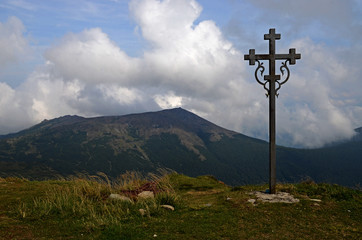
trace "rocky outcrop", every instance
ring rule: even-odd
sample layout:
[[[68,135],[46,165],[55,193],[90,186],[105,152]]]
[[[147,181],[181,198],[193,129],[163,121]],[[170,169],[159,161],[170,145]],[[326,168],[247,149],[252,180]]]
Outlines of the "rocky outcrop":
[[[248,202],[255,204],[258,202],[281,203],[298,203],[299,201],[299,199],[295,198],[291,194],[284,192],[277,192],[276,194],[272,194],[258,191],[256,191],[254,192],[248,193],[251,195],[255,195],[256,199],[249,199]]]

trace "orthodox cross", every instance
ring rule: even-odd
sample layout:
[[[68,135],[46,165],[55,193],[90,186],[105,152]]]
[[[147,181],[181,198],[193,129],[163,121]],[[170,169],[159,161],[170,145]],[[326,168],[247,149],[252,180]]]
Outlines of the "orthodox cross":
[[[255,71],[255,77],[258,83],[264,86],[264,89],[267,91],[266,96],[269,97],[269,192],[274,195],[276,191],[276,156],[275,129],[276,125],[275,116],[276,111],[275,104],[275,96],[279,97],[278,91],[284,83],[288,81],[290,73],[287,63],[289,62],[290,65],[294,65],[297,59],[301,59],[301,54],[298,54],[294,48],[289,49],[289,54],[275,54],[275,40],[281,39],[281,34],[276,34],[274,29],[269,29],[269,33],[264,35],[264,40],[269,40],[269,54],[255,54],[255,49],[250,49],[248,54],[244,56],[244,60],[249,60],[249,65],[255,65],[255,62],[258,62],[258,66]],[[269,60],[269,75],[264,75],[264,82],[259,79],[258,74],[259,69],[262,77],[265,69],[265,68],[259,60]],[[275,70],[275,66],[276,60],[285,60],[281,65],[280,70],[283,77],[286,69],[286,76],[282,81],[280,75],[276,75]]]

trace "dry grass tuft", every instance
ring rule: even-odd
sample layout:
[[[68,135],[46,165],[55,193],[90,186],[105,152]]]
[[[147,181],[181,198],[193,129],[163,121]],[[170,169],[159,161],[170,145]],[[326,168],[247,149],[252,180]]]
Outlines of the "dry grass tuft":
[[[104,225],[114,224],[132,215],[139,216],[139,209],[141,208],[146,210],[148,216],[154,215],[161,211],[159,205],[166,204],[177,204],[178,198],[170,183],[169,177],[164,170],[163,175],[151,174],[144,176],[137,172],[127,172],[121,175],[117,180],[112,182],[105,173],[100,173],[94,176],[80,175],[74,176],[67,180],[61,179],[47,185],[44,197],[35,197],[31,203],[19,203],[17,212],[20,218],[40,218],[49,216],[62,218],[67,217],[80,217],[84,220],[84,224],[106,224]],[[108,198],[111,193],[121,193],[124,191],[136,191],[147,184],[155,185],[159,191],[154,199],[141,200],[134,203],[119,201],[115,201]]]

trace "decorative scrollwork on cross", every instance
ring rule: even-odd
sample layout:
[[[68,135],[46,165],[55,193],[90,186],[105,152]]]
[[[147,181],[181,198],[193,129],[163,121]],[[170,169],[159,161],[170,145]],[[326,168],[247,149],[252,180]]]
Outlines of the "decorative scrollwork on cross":
[[[280,69],[280,70],[282,74],[283,77],[286,69],[286,76],[284,80],[280,82],[280,80],[276,81],[278,83],[278,87],[276,88],[276,96],[280,95],[278,93],[277,95],[278,90],[282,87],[280,86],[284,84],[289,80],[290,75],[290,71],[287,65],[287,64],[289,61],[290,60],[285,60],[285,62],[282,62]]]
[[[275,82],[279,85],[278,86],[275,90],[277,98],[279,95],[278,90],[280,89],[282,85],[286,83],[288,80],[290,75],[290,71],[287,65],[287,64],[289,61],[290,60],[285,60],[285,62],[282,62],[280,69],[280,70],[282,74],[283,77],[286,69],[286,74],[287,72],[285,79],[282,81],[278,80]]]
[[[276,90],[275,88],[275,93],[278,98],[279,95],[278,90],[280,89],[282,85],[286,83],[289,79],[290,75],[290,71],[287,64],[289,61],[290,60],[285,60],[285,61],[281,63],[280,71],[283,77],[284,76],[286,77],[282,80],[277,80],[275,81],[277,85]],[[269,97],[270,91],[267,85],[269,82],[269,80],[262,79],[264,80],[262,81],[261,81],[258,75],[258,71],[259,73],[262,78],[265,70],[265,68],[263,65],[264,63],[257,60],[255,61],[259,64],[258,65],[255,71],[255,78],[258,83],[263,86],[266,91],[267,91],[266,96],[267,97]]]
[[[255,61],[258,63],[258,66],[255,71],[255,78],[260,85],[263,85],[264,89],[268,92],[266,94],[267,98],[269,94],[269,90],[266,86],[266,84],[269,82],[264,80],[264,82],[261,81],[258,76],[258,72],[260,71],[260,76],[261,74],[262,78],[265,70],[265,67],[263,66],[263,62],[261,62],[258,60]]]

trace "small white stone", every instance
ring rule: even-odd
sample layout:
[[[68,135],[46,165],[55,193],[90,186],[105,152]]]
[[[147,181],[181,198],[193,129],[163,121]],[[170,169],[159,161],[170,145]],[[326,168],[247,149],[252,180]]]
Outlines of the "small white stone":
[[[169,205],[161,205],[160,207],[173,211],[176,209],[172,206],[170,205]]]
[[[254,199],[249,199],[248,202],[252,204],[255,204],[256,200]]]
[[[119,194],[110,194],[109,197],[109,199],[113,199],[123,201],[132,203],[132,201],[129,197],[123,196]]]
[[[138,196],[139,198],[144,199],[150,198],[154,198],[154,193],[151,191],[144,191],[138,194]]]
[[[146,210],[144,209],[139,209],[139,211],[142,217],[143,216],[146,214]]]
[[[169,205],[164,204],[166,205],[161,205],[160,207],[173,211],[175,211],[175,208],[173,206]]]

